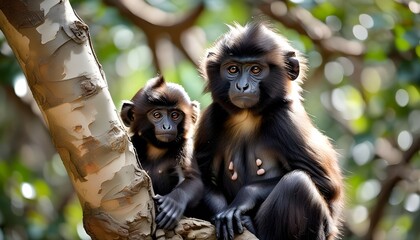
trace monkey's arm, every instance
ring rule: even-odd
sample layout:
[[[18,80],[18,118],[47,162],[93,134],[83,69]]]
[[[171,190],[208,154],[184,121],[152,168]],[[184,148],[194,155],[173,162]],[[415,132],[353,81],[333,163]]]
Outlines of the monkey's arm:
[[[211,219],[215,214],[220,212],[228,206],[227,200],[224,195],[220,189],[217,185],[215,185],[219,183],[214,182],[217,177],[213,171],[210,165],[211,161],[204,161],[206,162],[201,161],[200,169],[202,173],[202,179],[205,187],[203,196],[202,201],[206,207],[208,211],[205,215],[207,219]]]
[[[212,103],[208,107],[202,114],[200,118],[200,122],[195,136],[194,157],[199,166],[202,176],[202,180],[204,184],[205,188],[202,201],[209,212],[207,212],[205,217],[209,219],[222,210],[227,207],[227,200],[220,190],[221,188],[216,186],[219,175],[218,177],[219,172],[213,168],[215,168],[217,164],[213,164],[215,149],[217,147],[218,141],[217,140],[221,130],[227,114],[218,104]]]
[[[154,197],[156,204],[158,207],[158,214],[156,218],[156,221],[159,228],[168,229],[174,228],[184,213],[184,212],[187,207],[194,207],[199,201],[202,195],[203,191],[203,184],[200,178],[200,173],[197,165],[194,160],[191,165],[186,167],[182,169],[185,179],[173,190],[168,194],[164,196],[157,195]]]

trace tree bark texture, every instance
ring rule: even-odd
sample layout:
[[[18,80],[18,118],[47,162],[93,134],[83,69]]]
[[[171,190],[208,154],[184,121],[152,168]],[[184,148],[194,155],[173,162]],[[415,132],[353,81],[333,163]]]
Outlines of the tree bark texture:
[[[67,0],[0,0],[0,27],[20,64],[35,99],[44,117],[56,148],[59,153],[77,193],[84,213],[84,226],[89,235],[94,239],[150,239],[154,229],[154,206],[150,178],[138,167],[133,147],[121,123],[107,87],[105,76],[92,48],[87,25],[76,15]]]

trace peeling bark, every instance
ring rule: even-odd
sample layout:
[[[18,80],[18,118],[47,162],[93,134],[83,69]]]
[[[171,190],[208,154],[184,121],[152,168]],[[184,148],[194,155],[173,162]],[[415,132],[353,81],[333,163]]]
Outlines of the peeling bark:
[[[47,124],[55,146],[60,155],[80,200],[84,215],[83,221],[86,230],[93,239],[150,239],[154,231],[154,206],[150,178],[139,168],[133,148],[119,118],[108,90],[105,76],[92,48],[88,27],[74,12],[68,1],[52,0],[0,0],[0,27],[14,52],[28,81],[30,88]]]
[[[178,240],[182,239],[187,240],[216,240],[215,227],[210,223],[206,221],[200,219],[190,218],[185,218],[180,220],[179,224],[176,226],[174,230],[170,231],[164,231],[159,228],[156,232],[156,240]],[[235,240],[257,240],[257,238],[251,233],[245,229],[244,233],[243,233],[234,237]]]

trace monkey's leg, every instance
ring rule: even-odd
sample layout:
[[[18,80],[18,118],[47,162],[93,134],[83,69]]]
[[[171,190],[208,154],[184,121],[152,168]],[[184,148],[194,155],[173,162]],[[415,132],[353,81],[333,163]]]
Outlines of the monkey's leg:
[[[327,239],[332,222],[328,208],[324,199],[318,191],[315,185],[307,174],[301,171],[296,170],[285,175],[279,182],[261,206],[256,216],[256,224],[258,237],[265,240],[276,239],[322,240]]]

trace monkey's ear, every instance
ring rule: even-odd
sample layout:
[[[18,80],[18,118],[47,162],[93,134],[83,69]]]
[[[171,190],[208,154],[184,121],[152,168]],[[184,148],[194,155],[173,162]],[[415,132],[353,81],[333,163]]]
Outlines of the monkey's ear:
[[[289,75],[290,80],[294,80],[298,78],[300,70],[299,60],[298,60],[294,51],[289,51],[291,52],[287,52],[285,56],[285,61],[288,77]]]
[[[151,87],[149,88],[155,89],[160,87],[165,84],[166,84],[165,80],[163,76],[164,75],[160,75],[156,77],[150,80],[149,79],[148,85]]]
[[[134,109],[133,111],[134,103],[131,101],[123,101],[123,102],[120,113],[121,118],[125,126],[129,127],[134,120]]]
[[[200,103],[197,101],[193,101],[191,102],[192,112],[192,122],[195,124],[198,120],[200,113]]]

